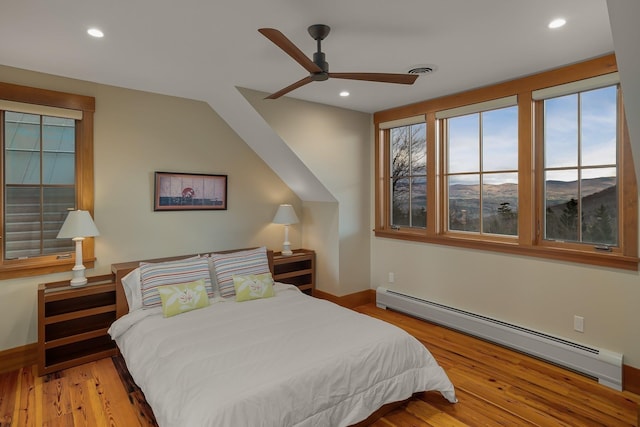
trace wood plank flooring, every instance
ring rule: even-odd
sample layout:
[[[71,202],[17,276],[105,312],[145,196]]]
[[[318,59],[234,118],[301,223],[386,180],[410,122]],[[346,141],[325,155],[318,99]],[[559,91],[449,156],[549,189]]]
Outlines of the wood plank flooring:
[[[616,392],[580,375],[489,343],[397,313],[381,310],[371,304],[355,308],[359,312],[388,321],[406,330],[426,345],[448,374],[455,386],[459,402],[451,405],[436,392],[419,393],[401,407],[390,412],[374,423],[375,427],[442,426],[637,426],[640,396],[627,392]],[[132,381],[121,358],[115,356],[38,378],[35,366],[0,375],[0,427],[25,426],[97,427],[102,426],[156,426],[153,415],[142,394]]]

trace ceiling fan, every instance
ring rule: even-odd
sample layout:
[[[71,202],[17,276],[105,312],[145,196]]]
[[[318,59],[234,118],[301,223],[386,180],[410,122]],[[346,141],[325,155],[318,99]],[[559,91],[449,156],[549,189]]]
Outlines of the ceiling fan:
[[[311,74],[310,75],[270,95],[265,99],[276,99],[298,88],[314,81],[324,81],[330,78],[357,80],[391,83],[404,84],[410,85],[414,83],[419,75],[413,74],[377,73],[333,73],[328,71],[328,64],[325,59],[325,55],[321,50],[321,41],[327,37],[330,31],[330,26],[319,24],[308,26],[308,31],[312,38],[317,41],[317,51],[313,56],[313,61],[309,58],[283,34],[279,30],[271,28],[262,28],[257,30],[279,47],[296,61]]]

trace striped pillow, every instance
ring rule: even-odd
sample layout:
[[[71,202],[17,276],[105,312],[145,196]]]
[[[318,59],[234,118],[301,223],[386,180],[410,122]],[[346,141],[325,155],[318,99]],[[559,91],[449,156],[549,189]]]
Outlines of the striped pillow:
[[[233,279],[233,275],[247,276],[245,275],[270,273],[268,261],[265,246],[255,249],[235,252],[222,254],[223,253],[212,253],[211,258],[214,268],[219,290],[221,296],[226,298],[235,296],[235,291]]]
[[[142,303],[143,308],[149,308],[162,305],[161,299],[157,289],[159,286],[180,284],[192,282],[200,279],[204,279],[208,296],[213,298],[213,288],[212,288],[208,262],[206,258],[198,258],[194,259],[171,261],[160,263],[141,263],[140,268]]]

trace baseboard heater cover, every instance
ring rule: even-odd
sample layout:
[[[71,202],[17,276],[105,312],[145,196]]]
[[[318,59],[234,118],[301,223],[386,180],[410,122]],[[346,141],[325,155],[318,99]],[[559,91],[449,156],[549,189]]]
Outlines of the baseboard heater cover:
[[[597,379],[599,383],[619,391],[622,391],[622,354],[603,349],[594,348],[518,326],[405,294],[379,286],[376,291],[376,306],[385,309],[389,308],[398,311],[485,339],[579,372]]]

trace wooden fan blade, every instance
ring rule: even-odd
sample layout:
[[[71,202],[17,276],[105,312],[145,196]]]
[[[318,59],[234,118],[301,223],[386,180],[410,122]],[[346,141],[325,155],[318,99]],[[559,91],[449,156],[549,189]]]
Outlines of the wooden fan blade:
[[[409,85],[414,83],[418,76],[417,74],[404,74],[382,73],[329,73],[329,77],[333,78],[344,79],[368,81],[381,82],[388,83],[405,84]]]
[[[322,69],[310,59],[296,46],[285,36],[279,30],[270,28],[262,28],[257,30],[266,37],[286,53],[290,56],[304,68],[311,73],[315,73],[322,72]]]
[[[276,99],[286,94],[287,93],[296,89],[313,81],[312,77],[311,76],[307,76],[293,84],[286,87],[275,93],[274,93],[264,99]]]

